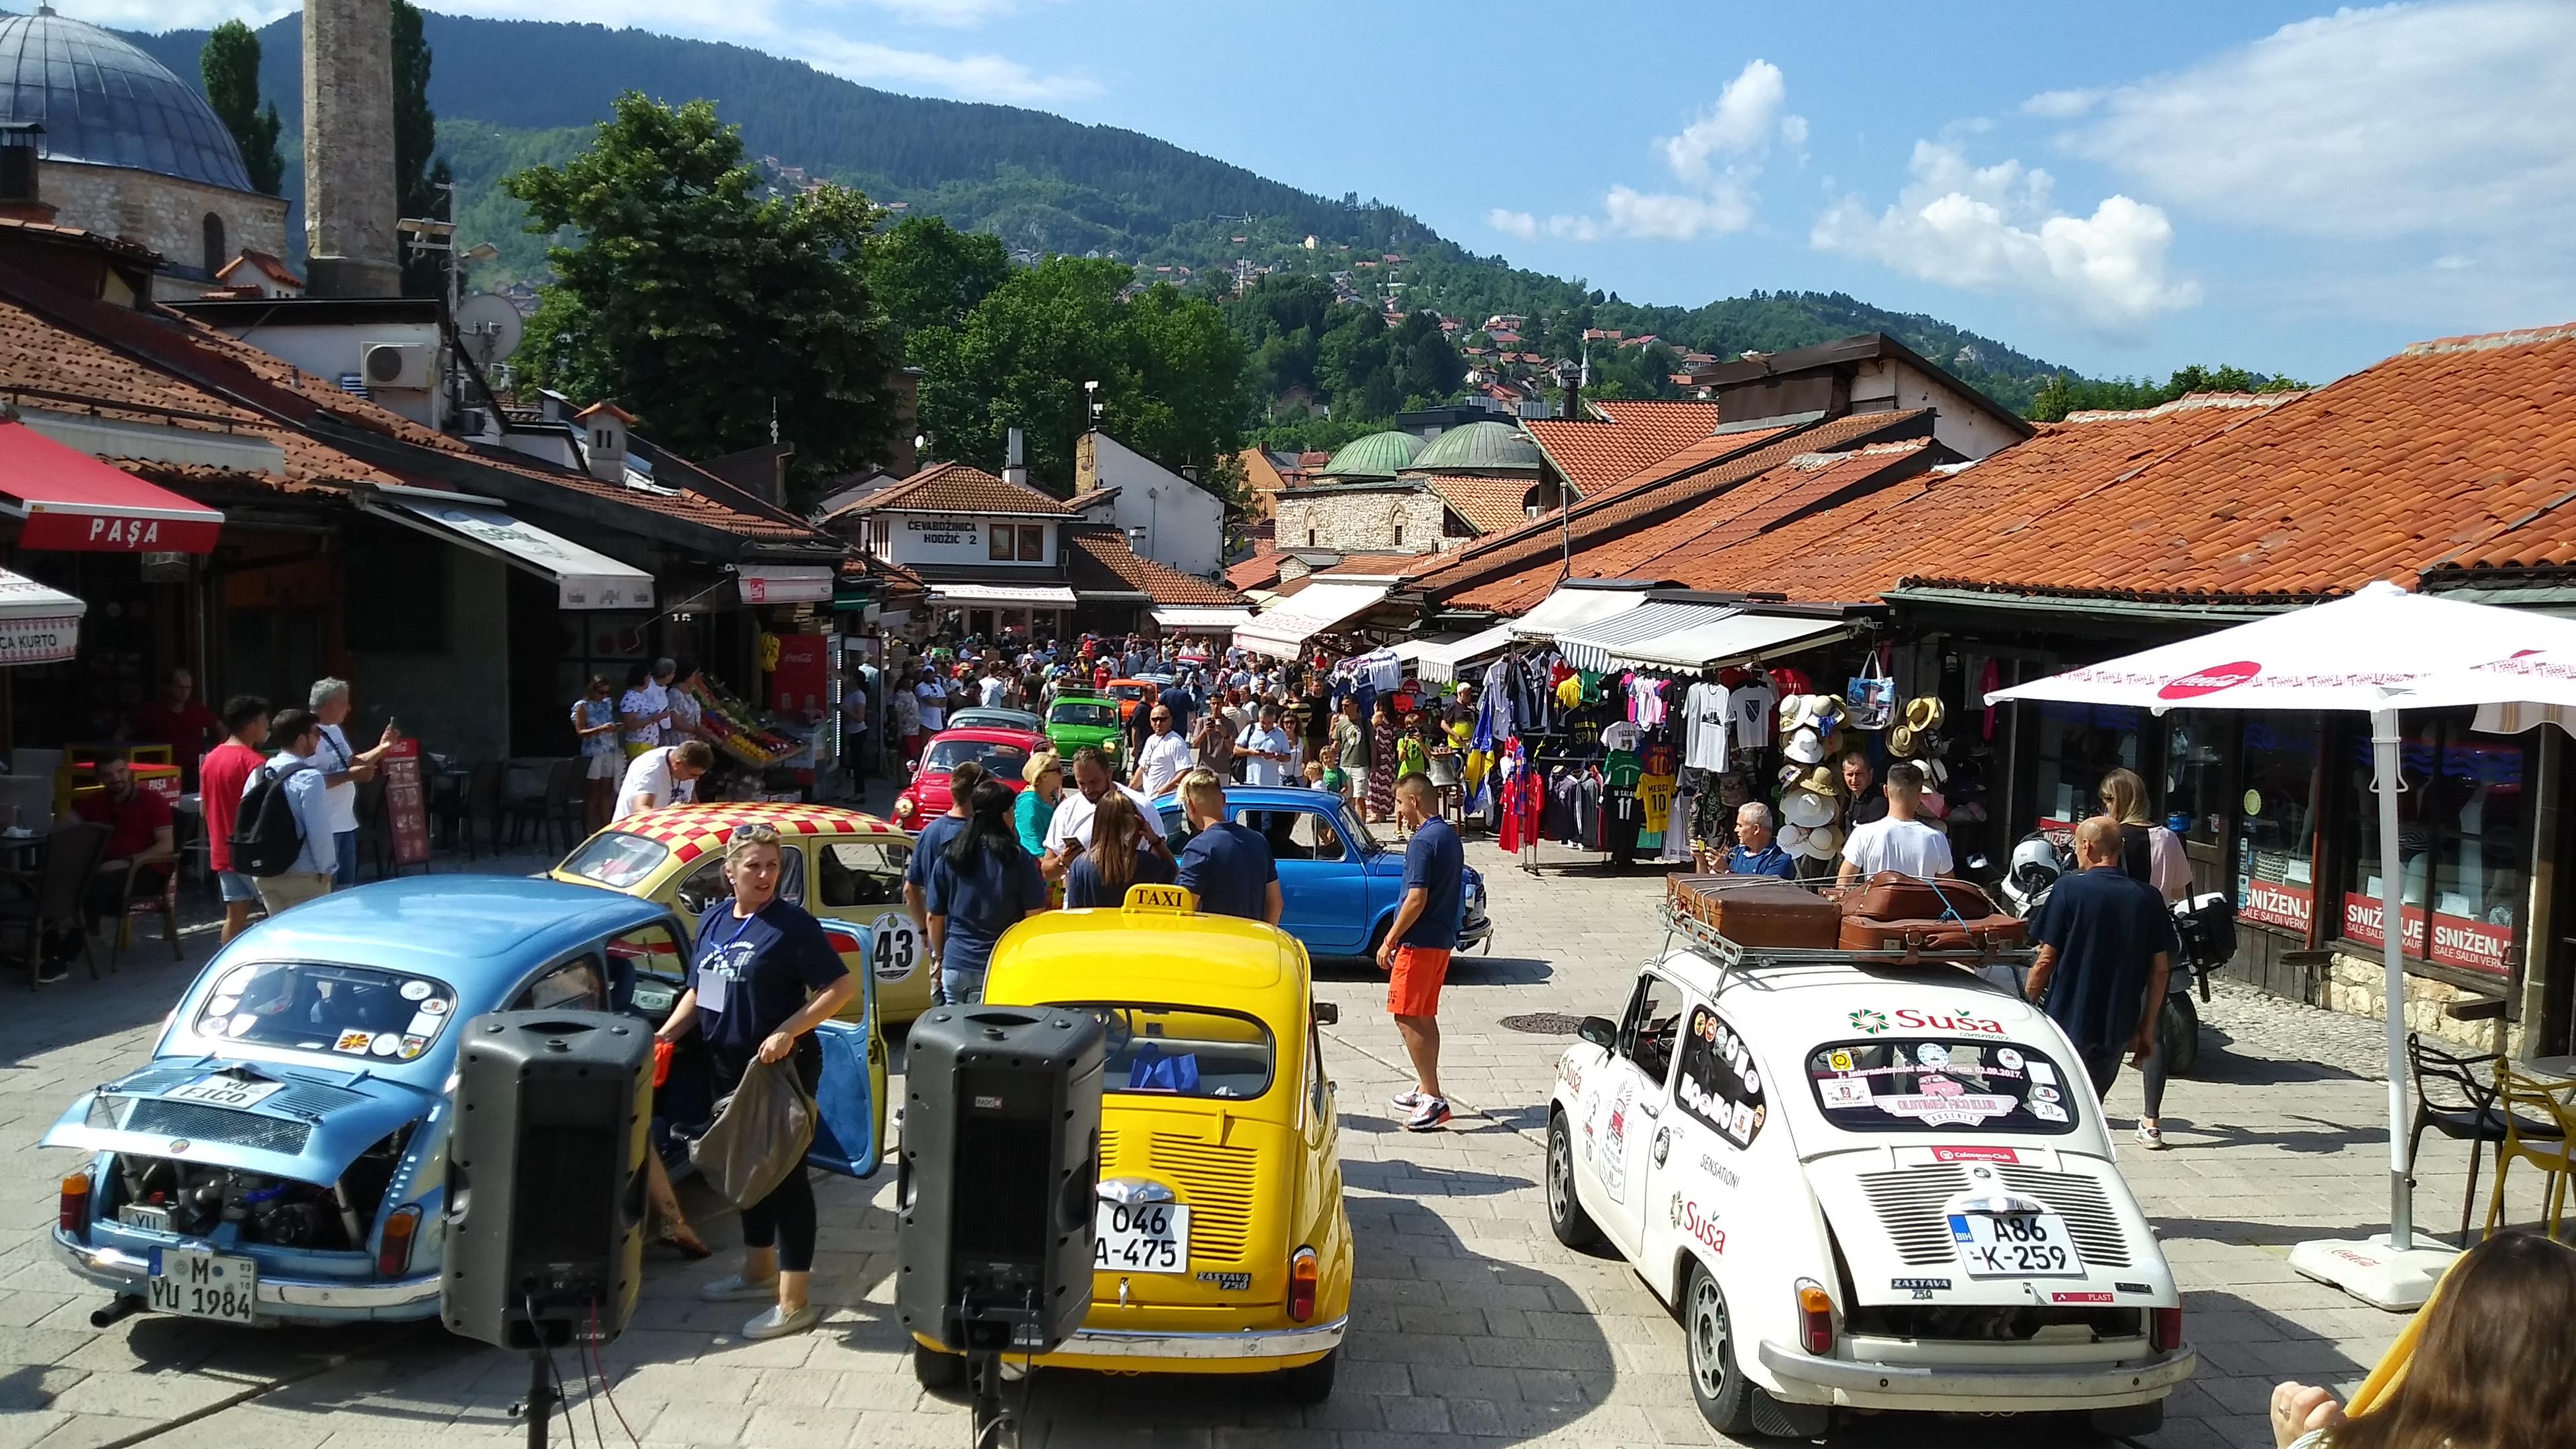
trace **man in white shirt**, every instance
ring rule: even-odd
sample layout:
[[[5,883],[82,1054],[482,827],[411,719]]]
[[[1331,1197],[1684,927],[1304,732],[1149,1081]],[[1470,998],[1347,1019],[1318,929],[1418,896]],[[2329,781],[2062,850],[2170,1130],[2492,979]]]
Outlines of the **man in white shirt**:
[[[279,752],[244,781],[244,800],[265,779],[279,779],[301,834],[302,850],[287,871],[252,878],[265,910],[271,916],[331,891],[338,861],[331,824],[325,765],[313,757],[320,752],[321,727],[315,713],[288,708],[274,719],[271,740],[283,743]]]
[[[350,685],[342,679],[326,678],[313,684],[309,697],[311,708],[320,725],[314,760],[324,770],[327,787],[326,803],[334,862],[333,884],[343,890],[357,885],[357,784],[375,775],[383,755],[402,738],[393,720],[389,718],[375,748],[362,752],[354,751],[341,726],[351,713]]]
[[[919,709],[921,732],[926,735],[936,734],[944,730],[946,713],[946,693],[939,666],[934,665],[914,691]]]
[[[1883,871],[1894,871],[1912,878],[1927,880],[1951,872],[1954,859],[1946,836],[1919,818],[1924,777],[1920,767],[1906,760],[1889,767],[1885,784],[1887,811],[1885,818],[1853,827],[1846,840],[1838,880],[1842,885],[1863,881]]]
[[[980,702],[984,708],[1005,708],[1010,682],[1004,677],[1002,664],[996,661],[987,666],[987,671],[980,687]]]
[[[1175,779],[1193,767],[1189,742],[1176,730],[1174,715],[1169,705],[1159,701],[1151,706],[1149,721],[1151,731],[1142,742],[1131,782],[1148,797],[1159,795]]]
[[[1116,783],[1110,775],[1105,756],[1097,747],[1085,746],[1073,756],[1073,788],[1061,795],[1043,841],[1046,853],[1060,863],[1089,845],[1097,802],[1111,789],[1121,790],[1136,805],[1157,853],[1168,855],[1160,814],[1142,792]]]
[[[1280,726],[1278,705],[1266,702],[1260,706],[1257,722],[1245,728],[1237,739],[1235,753],[1244,762],[1245,784],[1261,786],[1276,786],[1285,783],[1285,771],[1294,751],[1294,743]]]
[[[659,746],[638,756],[627,765],[612,820],[688,799],[694,782],[712,765],[712,750],[704,741],[690,740],[675,746]]]

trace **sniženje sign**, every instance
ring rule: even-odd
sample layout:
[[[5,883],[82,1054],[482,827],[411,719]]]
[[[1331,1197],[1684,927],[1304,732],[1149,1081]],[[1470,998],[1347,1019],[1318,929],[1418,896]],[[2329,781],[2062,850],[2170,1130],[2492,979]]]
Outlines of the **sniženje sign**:
[[[2239,919],[2303,933],[2308,930],[2313,908],[2312,893],[2308,888],[2254,878],[2245,881],[2242,887],[2242,900],[2237,913]]]
[[[2403,953],[2418,960],[2500,976],[2510,976],[2515,936],[2513,927],[2439,912],[2428,913],[2418,906],[2402,906]],[[2382,904],[2377,898],[2356,893],[2345,894],[2343,935],[2346,940],[2376,948],[2382,946]]]
[[[0,664],[27,664],[65,661],[73,658],[76,652],[80,617],[75,615],[47,618],[0,619]]]

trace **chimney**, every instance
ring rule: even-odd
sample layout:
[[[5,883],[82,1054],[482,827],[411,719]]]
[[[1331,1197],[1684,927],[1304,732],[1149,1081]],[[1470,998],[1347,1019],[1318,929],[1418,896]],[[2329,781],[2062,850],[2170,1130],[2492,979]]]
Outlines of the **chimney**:
[[[581,430],[586,471],[602,481],[621,484],[625,481],[628,433],[633,418],[614,404],[604,401],[592,404],[575,415],[573,421]]]
[[[41,200],[39,178],[42,125],[33,121],[0,123],[0,218],[50,223],[55,217],[57,208]]]
[[[1561,417],[1570,420],[1581,420],[1583,415],[1580,410],[1580,375],[1573,367],[1565,367],[1560,375],[1563,386]]]
[[[1010,427],[1006,436],[1006,457],[1003,476],[1006,481],[1025,486],[1029,484],[1029,474],[1025,463],[1023,430],[1018,427]]]
[[[392,103],[391,16],[389,0],[304,0],[302,29],[308,293],[316,297],[386,297],[400,294]]]

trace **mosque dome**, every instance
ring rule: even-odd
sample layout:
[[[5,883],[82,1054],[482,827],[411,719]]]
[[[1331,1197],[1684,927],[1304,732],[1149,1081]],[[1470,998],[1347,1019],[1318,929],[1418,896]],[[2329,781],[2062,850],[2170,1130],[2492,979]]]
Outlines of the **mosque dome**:
[[[1479,421],[1444,431],[1419,452],[1406,471],[1456,474],[1537,471],[1543,462],[1536,444],[1517,427],[1501,422]]]
[[[124,167],[243,192],[254,189],[237,144],[203,95],[141,50],[102,28],[56,14],[42,5],[32,14],[0,15],[0,121],[42,125],[40,154],[48,160]]]
[[[1339,449],[1320,472],[1321,476],[1350,481],[1369,479],[1389,479],[1412,465],[1416,455],[1424,451],[1424,440],[1414,434],[1398,431],[1382,431],[1358,438]]]

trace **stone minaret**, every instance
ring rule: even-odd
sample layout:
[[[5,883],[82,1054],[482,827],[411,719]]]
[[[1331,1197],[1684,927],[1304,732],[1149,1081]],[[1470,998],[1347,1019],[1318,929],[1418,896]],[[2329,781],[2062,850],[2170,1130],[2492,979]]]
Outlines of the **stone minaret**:
[[[395,176],[389,0],[304,0],[302,29],[306,211],[310,295],[318,297],[387,297],[401,293]]]

